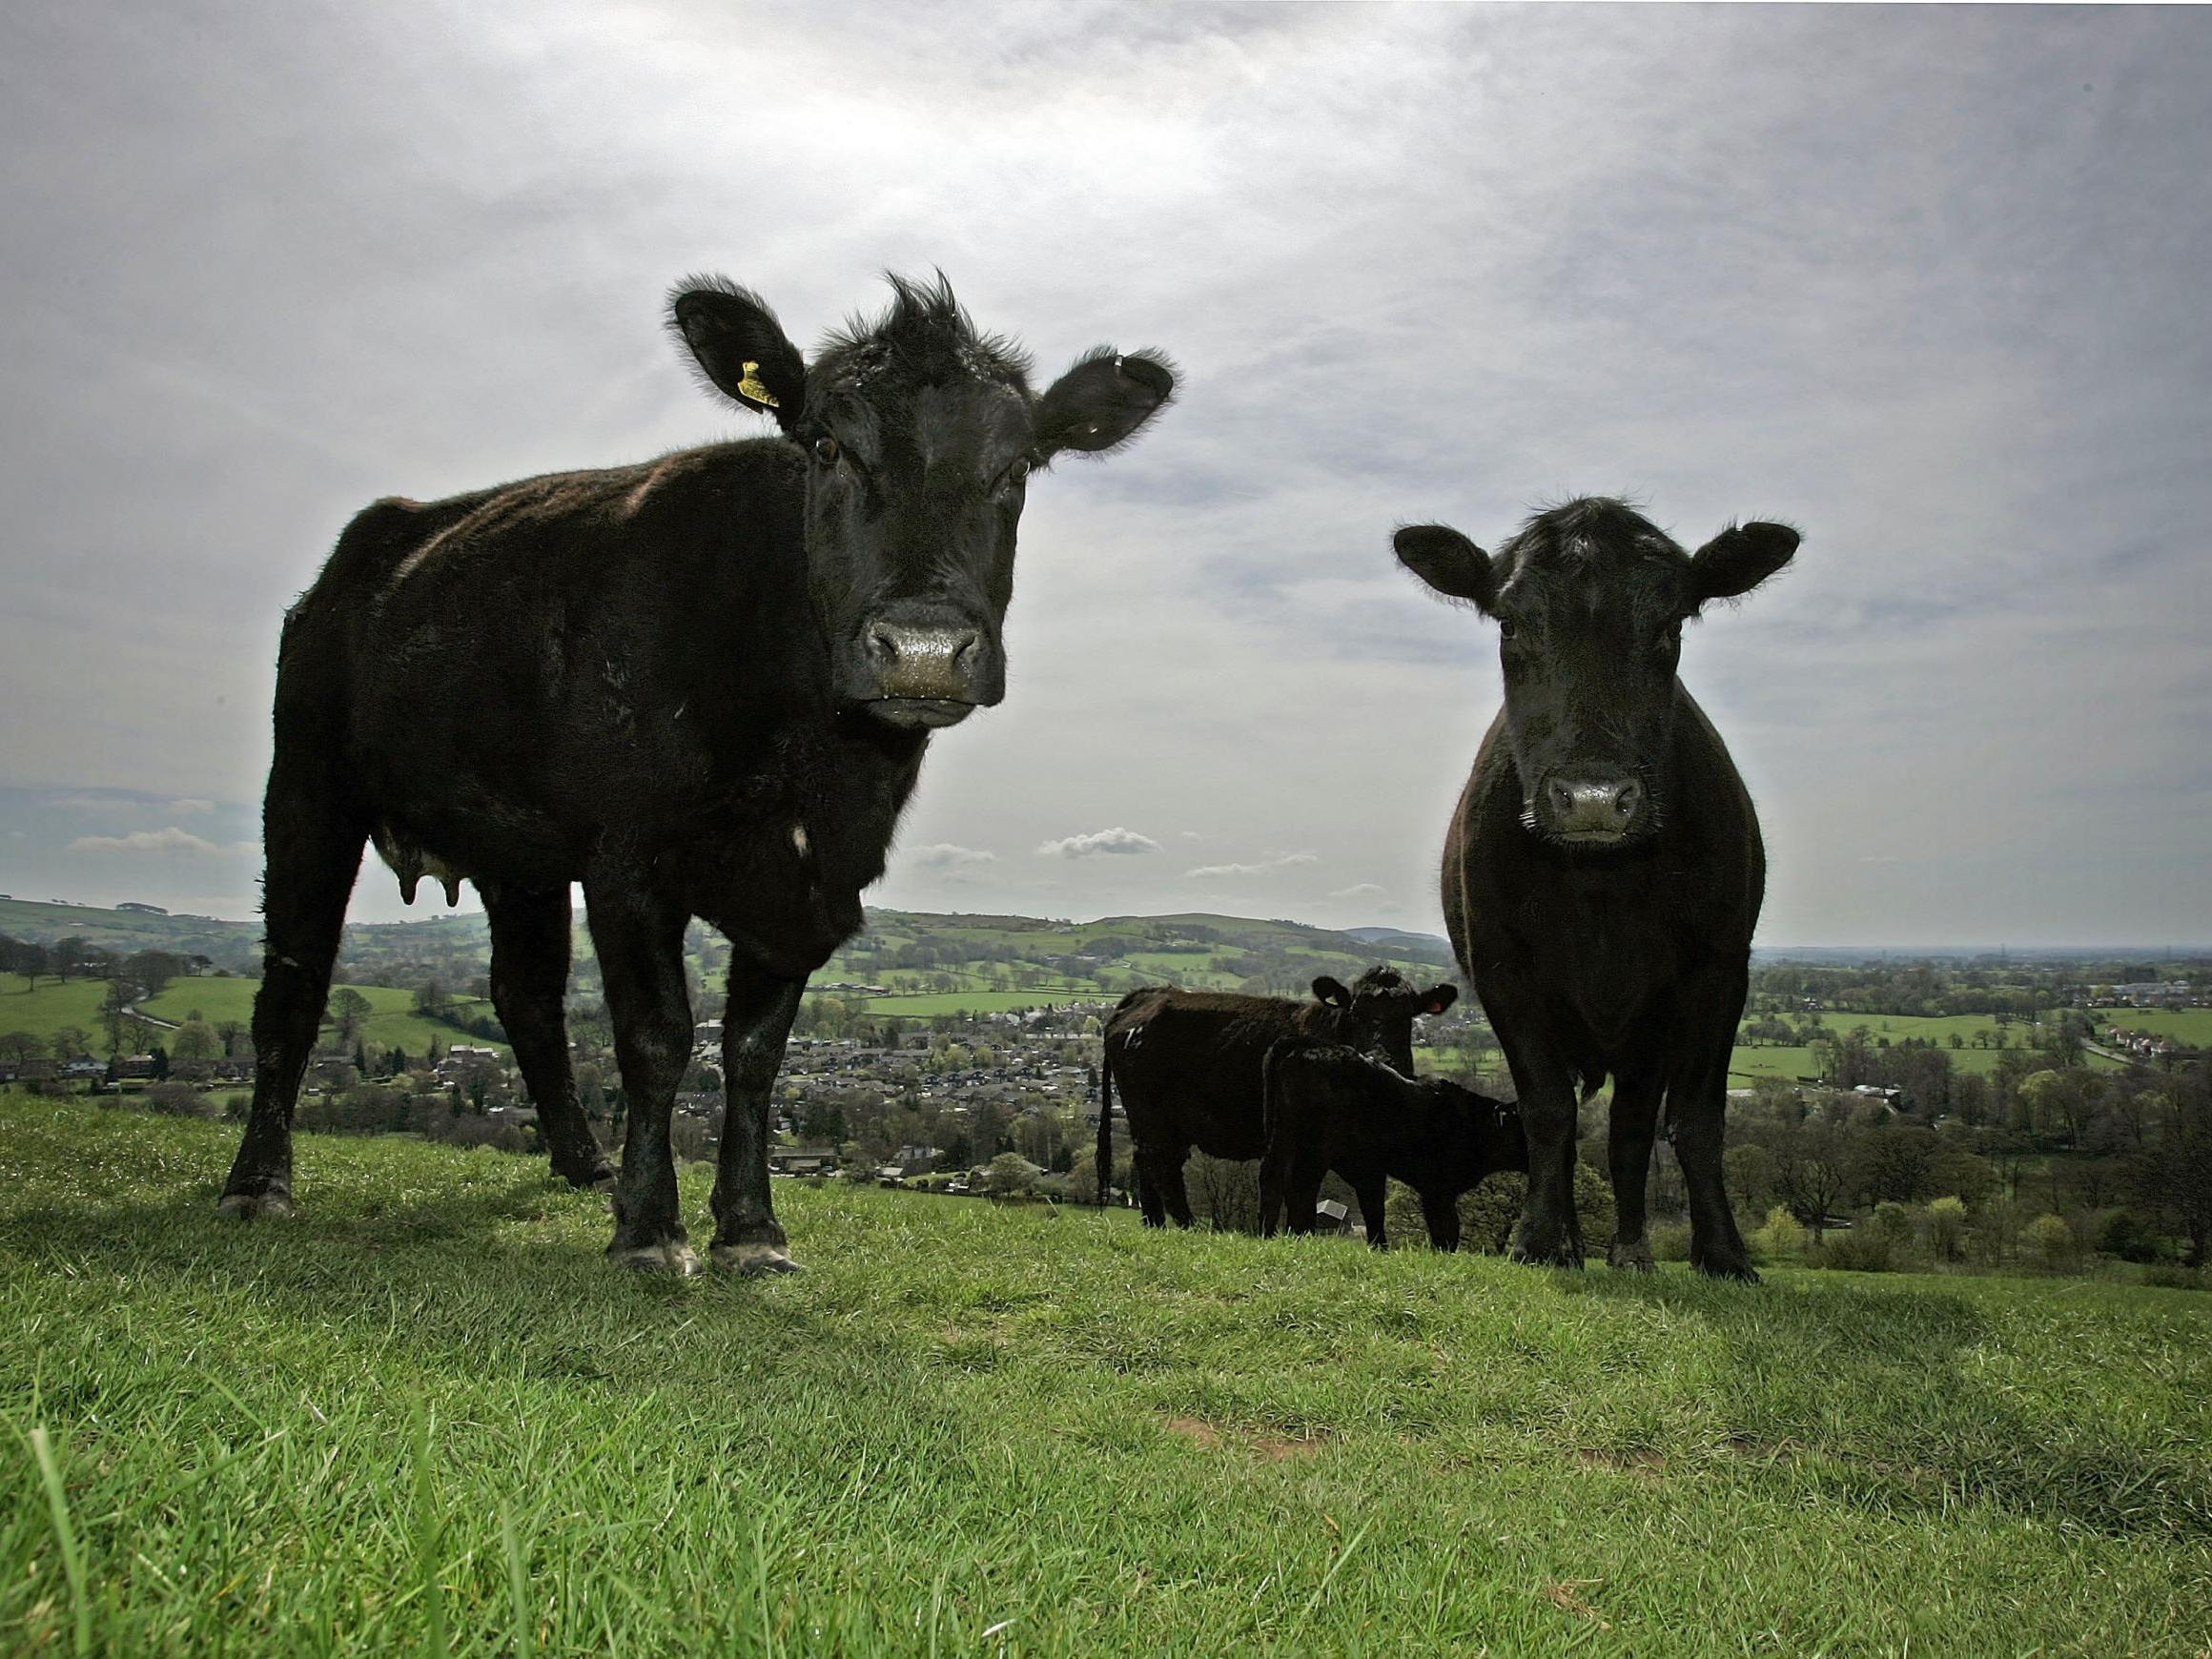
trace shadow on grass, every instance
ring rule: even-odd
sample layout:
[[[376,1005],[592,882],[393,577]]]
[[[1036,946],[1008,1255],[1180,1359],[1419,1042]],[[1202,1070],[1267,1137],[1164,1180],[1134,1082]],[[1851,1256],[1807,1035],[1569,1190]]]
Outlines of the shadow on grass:
[[[329,1183],[318,1210],[312,1188],[298,1216],[241,1223],[215,1211],[219,1181],[196,1179],[160,1195],[69,1204],[29,1202],[0,1211],[0,1253],[39,1268],[118,1286],[166,1286],[188,1299],[212,1288],[300,1334],[322,1333],[407,1356],[425,1369],[463,1375],[492,1366],[554,1381],[656,1382],[650,1356],[707,1313],[720,1342],[735,1354],[793,1358],[829,1349],[835,1339],[802,1302],[775,1292],[773,1282],[715,1273],[686,1280],[625,1271],[604,1257],[606,1201],[518,1160],[516,1169],[459,1185],[411,1186],[385,1198],[344,1179]],[[575,1222],[588,1215],[591,1236],[578,1239]]]
[[[1899,1284],[1732,1285],[1675,1273],[1646,1275],[1601,1271],[1549,1275],[1563,1294],[1660,1308],[1699,1321],[1726,1340],[1730,1356],[1721,1406],[1731,1425],[1729,1452],[1751,1461],[1788,1465],[1820,1495],[1885,1513],[1938,1511],[1972,1501],[2115,1535],[2151,1533],[2212,1540],[2212,1463],[2178,1434],[2134,1443],[2111,1426],[2143,1415],[2124,1398],[2131,1378],[2108,1371],[2097,1395],[2099,1411],[2071,1410],[2059,1388],[2042,1396],[1983,1372],[1969,1358],[2014,1347],[2018,1334],[1986,1306],[1956,1293]]]

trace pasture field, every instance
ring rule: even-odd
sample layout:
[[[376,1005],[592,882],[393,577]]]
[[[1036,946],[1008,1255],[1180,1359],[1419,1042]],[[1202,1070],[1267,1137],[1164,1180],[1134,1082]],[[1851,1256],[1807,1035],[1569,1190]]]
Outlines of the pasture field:
[[[1096,1001],[1112,997],[1108,992],[1065,989],[1011,991],[964,991],[870,997],[865,1000],[866,1011],[873,1014],[917,1017],[960,1013],[991,1013],[1065,1005],[1073,1001]]]
[[[43,1037],[75,1027],[91,1036],[94,1054],[106,1055],[106,1032],[99,1014],[107,984],[100,980],[41,981],[34,992],[21,974],[0,974],[0,1032],[28,1031]],[[368,1040],[400,1047],[418,1057],[426,1052],[431,1035],[446,1048],[457,1042],[510,1052],[507,1045],[421,1018],[414,1013],[413,992],[391,987],[355,986],[374,1005],[363,1030]],[[232,1020],[248,1025],[259,979],[241,977],[179,978],[138,1005],[150,1014],[179,1024],[195,1009],[214,1026]],[[456,996],[454,1006],[465,1015],[491,1014],[490,1003]],[[163,1040],[157,1027],[144,1031],[147,1041]],[[326,1020],[323,1030],[329,1034],[335,1028]]]
[[[2212,1008],[2181,1008],[2178,1009],[2094,1009],[2086,1013],[2099,1029],[2114,1024],[2123,1029],[2155,1034],[2196,1048],[2212,1048]]]
[[[362,1024],[366,1040],[398,1046],[418,1058],[426,1053],[433,1035],[444,1049],[456,1043],[493,1048],[503,1055],[510,1054],[509,1045],[420,1017],[414,1011],[414,992],[400,988],[358,985],[351,986],[370,1002],[373,1010]],[[233,1020],[250,1024],[253,998],[260,987],[258,978],[180,978],[140,1005],[148,1012],[176,1022],[197,1008],[211,1024]],[[456,1011],[468,1017],[496,1016],[489,1002],[456,995],[452,1000]],[[327,1017],[322,1030],[329,1034],[336,1029]]]
[[[1349,1241],[1144,1233],[1133,1218],[779,1181],[778,1198],[809,1273],[783,1281],[639,1280],[604,1264],[605,1200],[551,1185],[534,1161],[398,1139],[309,1138],[297,1219],[236,1229],[211,1211],[235,1130],[13,1098],[0,1119],[0,1650],[39,1652],[892,1653],[953,1652],[2202,1653],[2212,1627],[2212,1297],[2101,1283],[1776,1273],[1766,1286],[1529,1270],[1489,1258],[1369,1252]],[[684,1174],[686,1213],[702,1217],[710,1169]]]
[[[105,1041],[99,1013],[107,989],[105,981],[81,979],[63,982],[42,977],[33,990],[30,980],[19,973],[0,973],[0,1033],[25,1031],[45,1039],[71,1028],[81,1030],[99,1043]]]

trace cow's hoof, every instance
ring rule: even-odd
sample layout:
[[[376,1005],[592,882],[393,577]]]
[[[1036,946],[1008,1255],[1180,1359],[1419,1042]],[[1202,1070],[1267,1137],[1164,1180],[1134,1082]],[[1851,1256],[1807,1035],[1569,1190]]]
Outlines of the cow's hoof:
[[[715,1267],[749,1276],[789,1275],[803,1270],[782,1245],[764,1242],[713,1245],[710,1255]]]
[[[1638,1240],[1632,1244],[1616,1240],[1608,1252],[1608,1265],[1613,1269],[1650,1273],[1656,1270],[1653,1256],[1648,1240]]]
[[[554,1173],[575,1189],[586,1191],[612,1191],[616,1183],[618,1172],[612,1163],[603,1159],[594,1165],[580,1169],[555,1166]]]
[[[687,1243],[679,1240],[639,1245],[611,1245],[608,1251],[609,1260],[619,1266],[635,1272],[652,1274],[665,1273],[677,1277],[690,1277],[701,1271],[699,1260]]]
[[[241,1221],[247,1221],[262,1218],[285,1218],[295,1214],[295,1205],[289,1189],[281,1186],[270,1186],[257,1193],[226,1193],[218,1202],[218,1214]]]

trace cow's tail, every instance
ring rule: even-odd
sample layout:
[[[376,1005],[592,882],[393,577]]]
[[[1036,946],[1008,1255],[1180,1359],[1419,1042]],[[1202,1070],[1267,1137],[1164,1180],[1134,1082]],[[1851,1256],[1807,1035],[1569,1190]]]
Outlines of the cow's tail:
[[[1113,1172],[1113,1140],[1111,1127],[1111,1116],[1113,1100],[1113,1074],[1110,1043],[1102,1046],[1099,1071],[1100,1082],[1100,1108],[1096,1155],[1096,1167],[1098,1207],[1106,1207]]]

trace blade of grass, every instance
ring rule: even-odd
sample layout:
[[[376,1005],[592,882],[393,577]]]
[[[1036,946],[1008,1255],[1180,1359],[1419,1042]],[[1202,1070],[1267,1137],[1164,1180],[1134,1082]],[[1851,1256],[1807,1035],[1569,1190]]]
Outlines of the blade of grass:
[[[527,1572],[510,1511],[502,1505],[501,1511],[501,1526],[515,1620],[515,1649],[518,1659],[530,1659],[533,1649],[531,1620],[529,1616]]]
[[[411,1403],[416,1488],[415,1542],[424,1604],[428,1650],[435,1655],[450,1653],[439,1570],[439,1527],[430,1458],[431,1427],[420,1398]]]
[[[32,1427],[29,1437],[45,1489],[73,1608],[75,1652],[81,1656],[92,1653],[92,1608],[86,1596],[83,1557],[71,1522],[66,1488],[54,1460],[46,1428],[42,1425]]]

